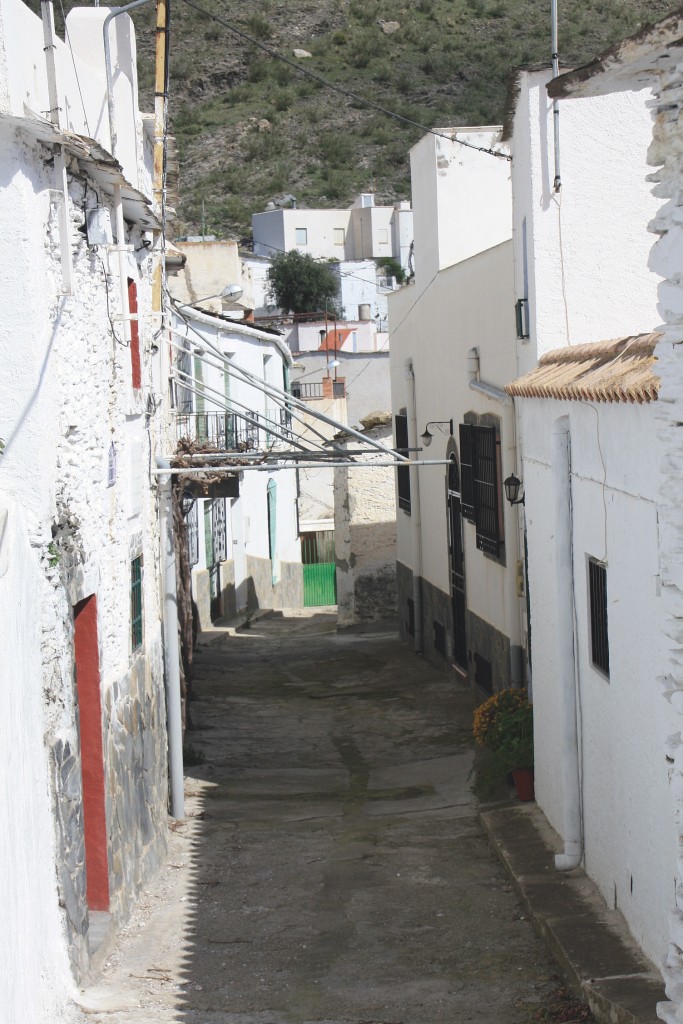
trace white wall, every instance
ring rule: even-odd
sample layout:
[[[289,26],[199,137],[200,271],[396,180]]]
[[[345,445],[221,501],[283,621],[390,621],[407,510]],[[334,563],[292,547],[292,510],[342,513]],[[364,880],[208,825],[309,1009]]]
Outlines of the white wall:
[[[279,209],[252,215],[252,226],[255,255],[272,257],[281,251],[289,251],[295,248],[316,258],[352,260],[384,257],[405,258],[412,224],[412,212],[401,205],[400,213],[395,207],[360,206],[355,204],[347,210],[329,209]],[[306,244],[296,242],[296,228],[307,229]],[[344,230],[344,244],[335,243],[335,228]]]
[[[562,711],[558,667],[558,636],[571,625],[557,620],[555,609],[557,570],[555,566],[551,434],[555,420],[568,415],[571,440],[574,590],[577,631],[579,712],[586,869],[611,907],[618,905],[637,941],[657,964],[664,956],[668,939],[667,916],[673,902],[677,845],[668,767],[664,755],[666,738],[675,726],[668,704],[648,697],[663,651],[659,589],[657,494],[656,429],[653,405],[606,405],[527,399],[521,400],[525,442],[523,472],[529,559],[537,802],[553,826],[563,833],[563,796],[558,750]],[[587,556],[607,561],[610,680],[591,664]]]
[[[421,293],[440,270],[499,244],[510,237],[511,225],[510,162],[433,135],[425,135],[410,152],[414,223],[416,286]],[[476,146],[505,150],[498,143],[500,128],[487,127],[457,130],[457,138]],[[443,129],[447,134],[456,129]]]
[[[200,342],[195,331],[235,365],[280,389],[284,387],[283,366],[291,364],[291,354],[278,336],[245,327],[231,327],[229,322],[185,308],[182,313],[194,330],[187,328],[183,320],[176,316],[174,329],[176,341],[186,336],[193,347]],[[248,471],[239,473],[240,498],[227,502],[227,536],[242,545],[244,555],[267,559],[269,555],[267,488],[270,473]],[[300,562],[296,515],[296,477],[293,469],[271,473],[277,488],[276,558],[278,562]],[[279,430],[280,406],[275,398],[269,397],[257,386],[239,379],[238,375],[229,374],[229,407],[235,414],[244,413],[252,418],[269,419],[274,428]],[[226,411],[224,374],[221,361],[207,344],[202,361],[205,412],[223,415]],[[289,442],[267,437],[267,424],[259,432],[257,448],[262,451],[266,446],[287,447]],[[238,578],[240,565],[246,572],[246,564],[233,544],[227,555],[236,562],[236,587],[240,596],[243,580]],[[200,559],[197,569],[205,568],[202,515],[200,510],[199,521],[200,537],[199,541]],[[178,430],[179,437],[189,429],[181,415]],[[238,430],[247,429],[247,425],[238,418]]]
[[[658,208],[646,180],[645,154],[651,133],[650,116],[640,94],[626,92],[560,104],[561,192],[557,195],[552,188],[554,175],[552,109],[545,87],[552,73],[546,72],[521,72],[512,137],[516,298],[529,297],[531,336],[529,343],[520,345],[520,371],[530,370],[543,353],[565,345],[589,343],[652,330],[659,320],[656,309],[657,276],[646,269],[652,238],[645,227]]]
[[[393,413],[407,406],[408,394],[404,373],[405,360],[412,357],[416,381],[417,433],[421,435],[428,421],[453,419],[455,437],[458,444],[457,426],[467,411],[488,412],[502,418],[502,473],[504,478],[515,469],[511,409],[469,390],[467,379],[467,352],[475,344],[481,351],[481,378],[500,388],[515,375],[511,241],[441,271],[422,301],[415,297],[416,285],[401,289],[390,298],[391,382]],[[464,523],[467,606],[488,623],[518,640],[519,621],[514,590],[515,565],[518,555],[516,515],[507,503],[504,512],[507,569],[476,550],[474,526]],[[444,466],[427,466],[419,469],[422,512],[423,577],[443,592],[449,594],[449,577]],[[397,559],[409,568],[414,564],[411,517],[401,510],[397,510]],[[447,438],[435,428],[433,444],[421,454],[424,459],[440,459],[446,456]]]
[[[36,1024],[60,1024],[73,1019],[67,1003],[74,994],[56,888],[55,860],[56,854],[51,801],[47,783],[48,767],[43,741],[44,720],[41,696],[41,628],[39,610],[42,597],[40,559],[30,546],[22,525],[21,513],[4,493],[0,500],[0,615],[3,625],[3,656],[0,666],[0,689],[4,711],[0,723],[0,742],[5,753],[0,762],[0,797],[3,819],[0,835],[0,903],[3,909],[3,925],[0,940],[3,968],[0,992],[3,1019],[10,1021],[30,1021]]]

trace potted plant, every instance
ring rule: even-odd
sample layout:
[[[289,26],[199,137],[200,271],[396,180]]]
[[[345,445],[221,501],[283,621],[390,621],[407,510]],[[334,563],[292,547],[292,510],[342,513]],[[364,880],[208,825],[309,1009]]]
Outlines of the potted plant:
[[[534,756],[533,743],[533,709],[528,700],[526,689],[507,689],[495,694],[476,709],[474,720],[474,732],[476,743],[490,750],[490,769],[501,778],[511,774],[519,800],[534,800],[533,779]]]

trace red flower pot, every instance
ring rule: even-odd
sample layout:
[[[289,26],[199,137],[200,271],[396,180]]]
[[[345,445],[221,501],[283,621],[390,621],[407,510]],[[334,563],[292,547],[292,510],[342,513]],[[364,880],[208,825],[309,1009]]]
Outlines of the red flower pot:
[[[535,798],[534,783],[534,774],[533,769],[516,769],[511,772],[517,796],[520,801],[533,801]]]

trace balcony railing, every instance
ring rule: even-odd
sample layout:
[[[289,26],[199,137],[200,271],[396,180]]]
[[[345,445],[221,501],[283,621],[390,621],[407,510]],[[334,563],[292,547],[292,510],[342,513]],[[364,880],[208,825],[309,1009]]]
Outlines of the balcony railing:
[[[276,430],[280,435],[291,436],[291,415],[287,409],[279,407],[267,411],[266,415],[251,411],[245,413],[253,422],[248,422],[237,414],[217,412],[191,413],[178,413],[176,417],[176,435],[178,439],[187,438],[215,448],[220,451],[253,451],[276,443],[281,440],[272,430]]]
[[[323,386],[322,382],[312,383],[306,383],[292,382],[291,389],[293,396],[302,400],[323,398]]]

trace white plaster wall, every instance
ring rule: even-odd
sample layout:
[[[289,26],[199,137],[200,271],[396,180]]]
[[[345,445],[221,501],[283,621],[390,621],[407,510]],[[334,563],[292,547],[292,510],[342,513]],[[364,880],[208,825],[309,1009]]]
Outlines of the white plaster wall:
[[[350,210],[333,210],[283,209],[252,215],[252,225],[255,255],[274,256],[280,251],[289,251],[295,248],[316,258],[328,258],[337,259],[352,258],[353,254],[349,251],[348,242]],[[342,228],[345,232],[345,245],[334,245],[334,228]],[[307,232],[307,245],[298,245],[296,241],[296,228],[305,228]]]
[[[410,151],[414,226],[416,285],[421,293],[440,270],[503,242],[510,237],[511,223],[510,164],[508,160],[492,156],[433,135],[425,135]],[[486,127],[457,130],[457,137],[476,146],[503,149],[497,144],[500,128]],[[442,129],[447,134],[455,129]]]
[[[57,37],[55,55],[61,126],[71,131],[95,139],[111,152],[102,38],[102,27],[111,7],[76,8],[68,14],[67,21],[73,54],[65,42]],[[4,53],[0,71],[6,73],[5,88],[0,90],[6,97],[6,112],[22,118],[29,112],[43,118],[50,117],[42,23],[20,0],[2,0],[2,18],[5,30],[3,38],[9,45],[0,40]],[[132,21],[127,14],[116,18],[110,31],[118,143],[116,156],[123,165],[125,176],[136,187],[144,187],[139,175],[141,124],[138,105],[135,36]],[[21,39],[20,47],[10,42]]]
[[[180,303],[199,303],[202,308],[218,313],[237,310],[241,316],[245,309],[253,309],[255,304],[251,286],[251,274],[243,272],[241,259],[239,255],[237,243],[233,241],[207,242],[178,242],[174,246],[187,256],[185,267],[174,276],[169,277],[168,284],[170,295]],[[234,284],[243,288],[243,295],[236,301],[224,301],[219,297],[225,287]]]
[[[97,596],[102,695],[115,719],[133,666],[143,659],[142,686],[161,677],[159,600],[157,586],[158,533],[149,476],[149,461],[156,444],[157,418],[145,415],[146,401],[155,395],[151,372],[150,262],[145,252],[126,255],[126,275],[137,281],[142,378],[141,393],[132,394],[130,348],[123,343],[121,324],[111,327],[110,314],[119,310],[118,262],[104,249],[92,253],[78,228],[84,202],[111,207],[111,201],[90,179],[86,196],[82,178],[89,173],[85,164],[76,179],[69,177],[69,239],[74,271],[74,295],[62,294],[58,184],[46,149],[23,136],[21,131],[0,122],[0,253],[5,269],[0,345],[4,369],[0,418],[0,435],[7,444],[0,465],[0,490],[4,501],[20,506],[41,593],[32,606],[36,619],[26,618],[26,657],[36,659],[30,631],[40,625],[39,670],[32,681],[45,701],[43,723],[26,718],[26,735],[16,734],[17,745],[32,744],[39,727],[41,740],[31,760],[46,789],[45,748],[64,740],[77,755],[79,747],[75,706],[72,639],[73,604],[94,592]],[[42,40],[40,21],[9,0],[2,9],[3,23],[26,31],[26,49],[13,47],[14,69],[32,78],[32,47]],[[143,554],[144,643],[134,656],[130,650],[130,561],[134,554]],[[139,885],[144,867],[140,860],[122,865],[127,883],[112,890],[112,911],[120,916]],[[47,903],[41,905],[56,971],[64,953],[64,937],[55,942],[49,921],[57,910]],[[66,110],[73,110],[79,99],[75,83],[65,75],[60,95]],[[107,485],[108,454],[113,440],[117,454],[117,482]],[[27,829],[24,850],[18,841],[12,857],[31,861],[33,837]],[[160,835],[165,824],[165,798],[152,811]],[[45,870],[54,873],[53,842],[44,844]],[[42,103],[42,63],[35,63],[35,96]],[[141,233],[131,227],[128,243],[141,250]],[[137,111],[129,110],[130,137],[136,139]],[[120,822],[108,821],[110,837],[118,838]],[[107,784],[116,785],[106,764]],[[80,83],[94,89],[86,73]],[[51,975],[50,964],[43,965],[46,979]],[[17,950],[31,962],[30,951]]]
[[[557,636],[569,624],[556,621],[552,462],[550,447],[553,422],[561,416],[570,416],[574,568],[580,710],[582,777],[586,871],[597,883],[609,907],[619,906],[639,944],[657,964],[662,960],[668,940],[667,915],[673,904],[677,846],[665,742],[674,725],[667,703],[648,699],[663,651],[659,578],[657,509],[653,500],[657,486],[655,409],[651,406],[603,405],[521,399],[525,444],[523,471],[529,558],[537,801],[552,825],[563,833],[563,796],[556,737],[561,734],[561,698],[557,676]],[[610,681],[590,664],[590,627],[587,576],[587,556],[607,561]]]
[[[340,351],[349,352],[359,352],[374,352],[380,347],[388,347],[384,340],[379,338],[375,323],[369,321],[347,320],[336,320],[336,328],[338,332],[344,332],[345,336],[337,348],[337,359]],[[333,345],[335,321],[331,320],[326,321],[296,324],[286,331],[287,343],[293,352],[308,354],[320,350],[321,341],[320,334],[321,329],[326,330],[332,346],[329,351],[328,360],[332,361],[335,357]],[[338,376],[342,375],[338,369]]]
[[[374,260],[354,260],[340,263],[336,269],[340,280],[341,303],[346,317],[353,320],[360,317],[359,308],[360,304],[369,304],[371,315],[377,326],[386,325],[387,311],[386,289],[378,289],[377,282],[378,268]]]
[[[42,675],[40,605],[42,597],[41,568],[37,554],[30,547],[19,510],[0,487],[0,615],[3,625],[3,656],[0,667],[3,714],[0,723],[0,743],[4,752],[0,765],[0,805],[3,811],[0,832],[0,904],[4,910],[0,944],[3,966],[0,984],[0,1002],[4,1021],[30,1021],[39,1024],[63,1024],[74,1019],[70,999],[74,995],[58,903],[55,868],[56,853],[51,802],[47,784],[48,768],[43,741],[44,721],[40,680]]]
[[[417,432],[420,436],[428,421],[453,419],[455,439],[459,450],[457,426],[467,412],[488,413],[501,417],[503,480],[515,467],[512,409],[470,390],[467,377],[467,354],[472,345],[479,347],[481,379],[500,388],[515,375],[512,245],[509,241],[463,261],[439,273],[425,296],[414,285],[401,289],[390,298],[391,370],[392,407],[395,414],[409,402],[404,372],[405,359],[412,358],[416,382]],[[505,566],[476,550],[475,526],[464,521],[467,606],[471,611],[519,643],[519,603],[515,595],[516,562],[519,557],[516,512],[504,503]],[[447,595],[449,591],[445,466],[426,466],[419,469],[422,519],[423,577]],[[397,558],[410,569],[414,563],[411,517],[401,509],[397,511]],[[421,453],[424,459],[445,459],[448,438],[434,427],[432,445]]]
[[[187,337],[192,345],[201,345],[198,334],[216,348],[234,364],[278,388],[283,389],[283,366],[291,364],[291,355],[279,337],[255,330],[234,328],[226,321],[185,308],[183,315],[194,328],[190,330],[179,316],[174,319],[174,329],[180,337]],[[231,520],[228,531],[232,539],[244,544],[244,554],[262,558],[269,558],[267,503],[267,484],[270,473],[247,471],[240,473],[240,498],[228,505]],[[296,471],[288,469],[273,473],[277,488],[276,553],[280,561],[300,561],[296,517]],[[279,413],[278,401],[267,396],[256,386],[231,375],[229,405],[238,413],[249,411],[264,417]],[[204,406],[206,413],[226,411],[224,373],[219,359],[207,348],[203,358]],[[197,568],[203,568],[203,520],[200,515],[200,562]],[[273,439],[273,445],[281,447],[288,443]],[[233,543],[233,556],[240,560],[241,553],[236,555]],[[266,441],[261,433],[261,444]]]
[[[544,352],[570,344],[588,343],[651,330],[658,322],[656,307],[657,276],[646,269],[652,240],[645,227],[658,208],[646,180],[645,154],[651,133],[650,117],[640,94],[627,92],[560,103],[561,191],[558,195],[552,189],[554,175],[552,109],[545,87],[552,73],[548,71],[522,72],[512,137],[516,298],[529,298],[531,339],[520,347],[520,373],[531,369]]]

